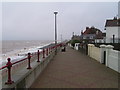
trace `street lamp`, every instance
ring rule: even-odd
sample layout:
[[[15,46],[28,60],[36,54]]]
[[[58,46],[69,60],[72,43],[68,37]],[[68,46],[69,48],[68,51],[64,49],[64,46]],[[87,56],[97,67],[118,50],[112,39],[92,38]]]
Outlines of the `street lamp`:
[[[54,12],[55,18],[55,45],[57,45],[57,27],[56,16],[58,13],[59,12]],[[55,54],[57,54],[57,48],[56,46]]]
[[[115,35],[113,33],[113,43],[115,43]]]

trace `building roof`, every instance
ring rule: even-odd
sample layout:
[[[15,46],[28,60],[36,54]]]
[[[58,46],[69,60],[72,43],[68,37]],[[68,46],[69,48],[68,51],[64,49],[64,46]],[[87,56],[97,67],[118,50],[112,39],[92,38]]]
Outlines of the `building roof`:
[[[88,36],[96,36],[96,34],[86,34],[82,35],[87,37]]]
[[[90,36],[94,36],[94,37],[99,39],[103,38],[102,33],[100,30],[94,27],[88,28],[90,27],[86,27],[86,29],[83,33],[82,31],[82,35],[83,37]]]
[[[97,30],[99,32],[102,32],[100,30],[94,27],[88,28],[90,27],[86,27],[86,29],[83,33],[83,35],[88,34],[96,34]]]
[[[120,17],[119,19],[115,18],[111,20],[106,20],[105,28],[106,27],[111,27],[120,26]]]

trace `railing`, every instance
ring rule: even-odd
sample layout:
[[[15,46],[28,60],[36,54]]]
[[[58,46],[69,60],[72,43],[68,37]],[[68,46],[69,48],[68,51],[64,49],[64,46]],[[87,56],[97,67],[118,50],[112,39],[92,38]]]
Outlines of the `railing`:
[[[11,58],[6,59],[8,60],[8,61],[6,65],[0,68],[0,70],[2,70],[6,68],[7,68],[7,71],[5,72],[8,72],[8,78],[7,82],[4,83],[6,84],[11,84],[15,82],[11,79],[11,70],[13,65],[18,64],[21,62],[28,60],[28,64],[27,69],[32,69],[31,64],[31,58],[35,56],[37,56],[37,62],[40,62],[40,54],[42,54],[42,57],[44,60],[45,56],[51,55],[50,54],[54,51],[52,50],[56,50],[54,49],[62,46],[62,43],[59,43],[61,44],[56,44],[58,45],[54,46],[44,49],[43,47],[43,49],[40,53],[39,49],[37,52],[30,54],[32,53],[28,53],[27,57],[12,63],[11,60]]]

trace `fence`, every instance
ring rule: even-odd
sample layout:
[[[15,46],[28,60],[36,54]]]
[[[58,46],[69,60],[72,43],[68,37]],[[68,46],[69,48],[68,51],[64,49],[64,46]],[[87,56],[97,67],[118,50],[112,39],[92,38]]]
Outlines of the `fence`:
[[[33,68],[37,70],[32,70],[35,72],[32,72],[36,75],[37,73],[37,77],[40,73],[40,69],[39,72],[37,68],[39,67],[39,70],[42,66],[42,68],[46,67],[47,64],[52,57],[50,56],[55,52],[56,48],[58,48],[62,46],[62,43],[59,44],[55,46],[50,47],[45,49],[43,47],[43,49],[40,53],[39,49],[37,52],[33,53],[28,53],[27,57],[26,57],[22,59],[12,63],[10,58],[7,59],[8,61],[6,65],[0,68],[0,72],[2,69],[2,74],[3,78],[6,78],[7,76],[7,80],[8,81],[4,82],[6,79],[2,81],[6,84],[5,85],[9,86],[8,85],[11,85],[16,82],[11,79],[12,75],[14,75],[15,72],[20,70],[21,69],[25,68],[23,67],[27,65],[26,70],[30,70],[34,67],[32,67],[33,66],[37,65],[32,63],[37,63],[36,62],[38,63],[38,66],[35,68]],[[27,88],[31,86],[29,85],[31,85],[34,80],[31,82],[32,81],[29,79],[25,79],[26,81],[23,83],[27,82],[26,86],[25,85],[25,84],[21,87],[27,87]],[[21,86],[17,83],[17,87],[18,87]],[[26,75],[28,75],[29,72],[30,75],[28,77],[31,75],[29,71]],[[14,87],[16,87],[16,86],[13,85]],[[31,67],[31,63],[32,65]],[[25,75],[24,79],[25,77],[26,77]],[[32,78],[33,78],[32,76],[31,80]],[[11,87],[7,87],[9,88]],[[6,86],[5,87],[6,89]]]

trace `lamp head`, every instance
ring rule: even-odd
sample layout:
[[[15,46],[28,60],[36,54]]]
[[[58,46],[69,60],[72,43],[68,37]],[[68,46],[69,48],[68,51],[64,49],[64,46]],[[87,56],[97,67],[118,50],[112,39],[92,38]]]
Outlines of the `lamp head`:
[[[59,13],[55,11],[54,14],[58,14]]]

